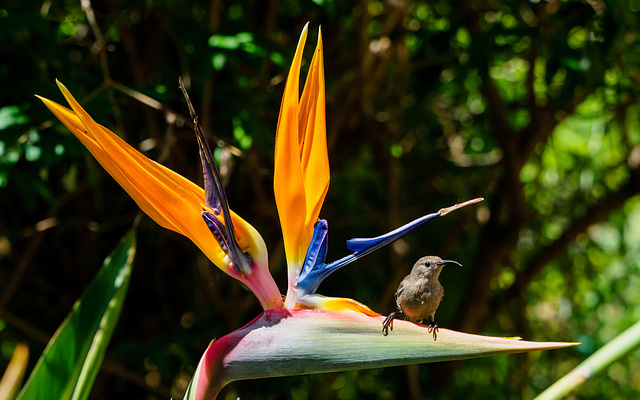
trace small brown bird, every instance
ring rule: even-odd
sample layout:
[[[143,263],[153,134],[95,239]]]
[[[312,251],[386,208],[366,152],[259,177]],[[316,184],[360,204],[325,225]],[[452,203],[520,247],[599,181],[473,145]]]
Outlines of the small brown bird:
[[[392,313],[384,320],[383,325],[382,332],[385,337],[388,333],[389,329],[393,330],[393,320],[397,314],[403,314],[411,319],[416,320],[428,319],[429,333],[433,332],[434,341],[437,337],[438,326],[435,321],[434,316],[437,309],[444,296],[444,290],[438,279],[444,265],[447,264],[454,264],[461,266],[458,262],[450,260],[443,260],[439,257],[435,256],[427,256],[419,259],[413,267],[409,275],[404,278],[400,284],[395,294],[395,297],[398,310]]]

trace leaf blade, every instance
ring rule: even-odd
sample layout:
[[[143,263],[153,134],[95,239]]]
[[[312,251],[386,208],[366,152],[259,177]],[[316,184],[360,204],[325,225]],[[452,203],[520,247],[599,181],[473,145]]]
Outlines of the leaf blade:
[[[624,358],[632,352],[640,348],[640,321],[638,321],[590,356],[568,373],[550,386],[544,391],[537,396],[534,400],[550,400],[561,399],[576,391],[589,379],[599,374],[614,363]]]
[[[131,231],[123,237],[120,243],[107,258],[97,275],[53,336],[31,374],[26,384],[17,399],[24,400],[45,398],[68,399],[87,399],[93,383],[98,372],[121,311],[129,284],[131,269],[135,253],[135,232]]]

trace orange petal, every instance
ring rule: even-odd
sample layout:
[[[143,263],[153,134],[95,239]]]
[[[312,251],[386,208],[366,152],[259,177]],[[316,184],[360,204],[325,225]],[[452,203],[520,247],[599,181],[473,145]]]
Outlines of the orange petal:
[[[312,59],[300,104],[299,119],[301,151],[300,155],[304,178],[306,206],[305,233],[313,231],[313,226],[317,220],[329,186],[330,174],[326,140],[325,91],[322,42],[321,32],[319,30],[318,42]],[[308,245],[310,237],[304,242]]]
[[[299,101],[299,83],[302,54],[307,35],[306,25],[300,38],[285,86],[276,136],[274,183],[274,191],[283,233],[285,249],[288,264],[290,288],[294,286],[313,233],[313,227],[318,218],[329,184],[329,166],[326,143],[325,100],[322,41],[320,34],[301,99]]]
[[[294,284],[300,269],[300,264],[304,258],[306,250],[304,244],[303,233],[306,215],[306,205],[303,170],[300,161],[300,146],[298,138],[299,130],[298,121],[299,76],[303,50],[307,35],[307,26],[304,28],[289,73],[286,83],[281,106],[276,135],[274,177],[274,192],[283,234],[285,250],[288,263],[290,285]]]
[[[328,311],[352,311],[360,313],[370,317],[381,316],[364,304],[352,299],[348,298],[328,297],[317,294],[312,294],[300,297],[296,306],[297,309],[308,309]]]
[[[60,88],[74,110],[72,111],[48,99],[41,99],[45,104],[72,132],[89,150],[105,169],[127,192],[147,215],[164,227],[191,238],[216,265],[223,268],[223,259],[225,255],[212,237],[200,214],[204,200],[204,191],[187,179],[147,158],[109,130],[98,124],[87,114],[63,85],[59,83]]]
[[[231,215],[236,231],[236,240],[242,250],[250,254],[256,265],[254,273],[250,275],[240,275],[230,266],[228,258],[209,230],[201,215],[205,202],[203,189],[176,173],[144,156],[111,131],[96,123],[79,104],[62,84],[58,82],[61,91],[72,107],[72,111],[50,100],[39,97],[45,104],[71,131],[88,149],[105,169],[127,192],[145,213],[162,226],[190,238],[213,263],[225,272],[247,285],[256,295],[265,309],[280,308],[282,301],[281,296],[268,270],[267,251],[263,239],[253,227],[232,211]]]

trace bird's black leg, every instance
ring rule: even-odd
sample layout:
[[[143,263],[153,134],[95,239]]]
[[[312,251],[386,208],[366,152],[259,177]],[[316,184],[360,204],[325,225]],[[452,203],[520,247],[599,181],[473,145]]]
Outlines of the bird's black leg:
[[[393,321],[396,315],[401,314],[405,314],[400,310],[393,312],[388,316],[385,319],[382,324],[382,332],[384,336],[388,335],[389,330],[393,330]]]
[[[434,341],[436,341],[437,337],[438,329],[438,325],[434,318],[434,316],[430,316],[428,322],[428,332],[433,334]]]
[[[389,316],[386,317],[382,324],[382,332],[384,336],[387,336],[388,334],[389,329],[393,331],[393,320],[395,317],[396,312],[392,312]]]

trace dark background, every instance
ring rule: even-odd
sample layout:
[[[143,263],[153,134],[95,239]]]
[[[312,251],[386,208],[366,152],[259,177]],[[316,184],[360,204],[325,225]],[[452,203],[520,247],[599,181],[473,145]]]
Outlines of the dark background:
[[[0,368],[5,368],[15,343],[27,340],[31,349],[31,366],[103,261],[140,212],[133,201],[32,94],[65,103],[53,80],[61,80],[98,122],[110,128],[153,159],[200,184],[201,170],[194,133],[183,121],[188,113],[176,81],[183,76],[225,175],[230,206],[261,232],[269,248],[271,272],[282,289],[286,281],[284,254],[272,188],[274,136],[284,81],[303,25],[311,22],[305,60],[308,64],[320,25],[324,41],[331,186],[320,216],[330,222],[329,261],[346,255],[345,239],[379,235],[420,216],[471,198],[485,197],[485,202],[438,219],[394,244],[333,274],[319,289],[321,294],[354,298],[383,314],[393,311],[396,285],[420,256],[435,254],[461,262],[464,268],[446,268],[441,277],[447,293],[436,317],[441,326],[461,331],[548,341],[581,341],[583,345],[570,349],[456,362],[242,382],[229,385],[219,398],[322,399],[462,398],[513,399],[533,397],[640,317],[640,140],[638,99],[640,64],[640,1],[331,1],[32,1],[6,0],[0,6]],[[91,398],[180,398],[208,341],[241,327],[261,311],[255,297],[217,269],[186,239],[163,229],[144,216],[138,230],[139,245],[131,285],[121,319]],[[636,398],[640,393],[640,359],[636,353],[614,365],[579,391],[579,398]]]

